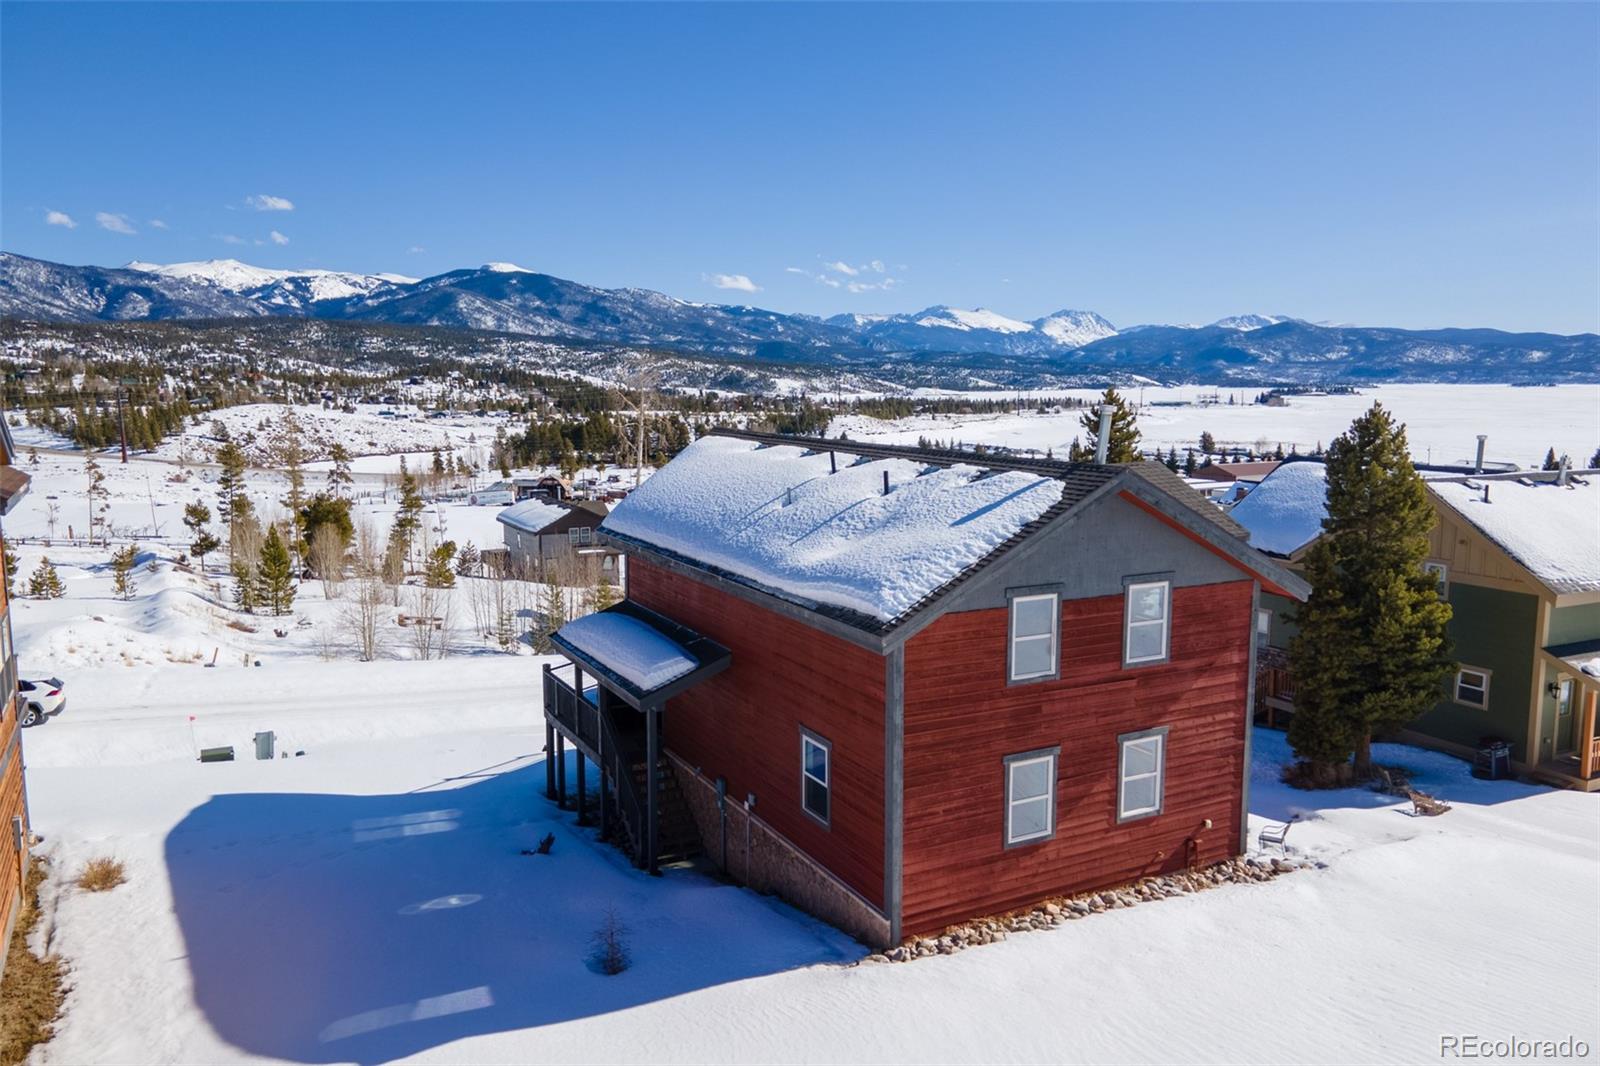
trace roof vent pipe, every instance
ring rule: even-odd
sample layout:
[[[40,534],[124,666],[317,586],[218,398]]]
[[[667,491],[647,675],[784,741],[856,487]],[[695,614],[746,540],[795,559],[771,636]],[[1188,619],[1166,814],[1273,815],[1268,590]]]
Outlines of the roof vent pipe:
[[[1103,465],[1107,462],[1109,441],[1114,410],[1111,404],[1102,404],[1099,409],[1099,425],[1094,460],[1096,464]]]
[[[1477,434],[1477,447],[1476,458],[1473,473],[1482,473],[1484,468],[1484,458],[1486,442],[1487,438],[1486,434]]]
[[[1487,483],[1482,486],[1482,502],[1486,504],[1490,502],[1490,487]]]
[[[1556,480],[1558,486],[1564,487],[1569,484],[1570,466],[1570,457],[1564,453],[1560,458]]]

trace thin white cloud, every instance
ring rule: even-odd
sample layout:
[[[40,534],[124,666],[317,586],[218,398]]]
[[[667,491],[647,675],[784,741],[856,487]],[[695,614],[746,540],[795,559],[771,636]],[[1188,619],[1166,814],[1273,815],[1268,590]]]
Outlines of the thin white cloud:
[[[281,246],[289,244],[289,238],[277,230],[272,230],[269,235],[273,244]]]
[[[859,268],[854,267],[842,261],[833,261],[824,265],[830,270],[848,276],[857,276],[860,272]]]
[[[125,215],[108,212],[98,212],[95,217],[99,226],[108,231],[125,235],[133,235],[137,232],[129,220]]]
[[[867,266],[872,271],[882,275],[885,271],[885,264],[880,260],[872,260]]]
[[[888,290],[899,284],[899,279],[886,275],[887,265],[881,260],[874,259],[859,265],[853,265],[841,260],[823,262],[822,270],[818,271],[792,266],[785,268],[786,273],[801,275],[829,288],[842,289],[854,294]],[[876,280],[866,280],[865,275],[878,275]]]
[[[245,205],[257,211],[279,211],[288,212],[294,210],[294,205],[288,198],[264,194],[246,196],[244,201]]]
[[[760,290],[760,286],[753,282],[748,276],[741,274],[713,274],[705,276],[705,280],[709,281],[715,288],[755,293]]]
[[[419,254],[424,253],[427,249],[419,245],[413,245],[408,250],[408,254]]]
[[[885,277],[879,282],[852,281],[846,287],[850,293],[860,293],[889,290],[897,284],[897,279],[890,277]]]
[[[248,243],[242,238],[233,234],[216,234],[216,238],[227,244],[234,245],[242,245]]]
[[[44,220],[47,225],[56,226],[72,229],[77,228],[77,222],[67,213],[55,210],[46,210]]]
[[[165,221],[160,219],[151,219],[148,223],[152,228],[162,230],[167,230],[169,227]]]
[[[810,272],[802,268],[791,266],[785,268],[785,272],[800,275],[809,276]]]

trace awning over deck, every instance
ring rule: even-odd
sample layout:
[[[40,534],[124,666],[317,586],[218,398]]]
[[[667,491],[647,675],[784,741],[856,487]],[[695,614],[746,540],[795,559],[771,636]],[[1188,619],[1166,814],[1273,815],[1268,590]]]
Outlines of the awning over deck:
[[[629,602],[625,602],[566,624],[550,639],[559,651],[616,696],[636,709],[659,705],[672,696],[725,669],[732,657],[727,648],[658,614]]]
[[[1548,646],[1543,649],[1546,654],[1559,661],[1563,666],[1592,684],[1600,685],[1600,640],[1590,640],[1568,644]]]

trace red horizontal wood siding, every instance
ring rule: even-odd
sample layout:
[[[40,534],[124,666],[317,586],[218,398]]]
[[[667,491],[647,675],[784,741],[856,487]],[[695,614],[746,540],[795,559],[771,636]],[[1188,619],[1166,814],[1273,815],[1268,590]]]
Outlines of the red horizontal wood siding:
[[[1057,681],[1007,686],[1007,611],[995,609],[946,615],[907,642],[905,665],[903,930],[907,935],[930,932],[970,917],[1016,908],[1045,897],[1104,887],[1185,865],[1187,838],[1196,838],[1199,862],[1214,862],[1237,852],[1250,643],[1253,637],[1251,580],[1174,589],[1170,663],[1129,669],[1122,668],[1123,599],[1119,595],[1063,602],[1061,676]],[[1010,755],[1059,745],[1055,838],[1009,849],[1004,846],[1004,757]],[[1168,726],[1164,807],[1160,815],[1119,825],[1116,816],[1119,734]]]
[[[669,748],[711,778],[726,777],[730,800],[741,801],[752,791],[757,797],[755,813],[879,908],[883,907],[884,808],[885,660],[881,656],[690,578],[629,556],[627,597],[727,646],[733,654],[729,669],[669,701],[663,716],[664,741]],[[800,739],[802,725],[832,743],[831,819],[826,828],[802,811],[800,795]]]

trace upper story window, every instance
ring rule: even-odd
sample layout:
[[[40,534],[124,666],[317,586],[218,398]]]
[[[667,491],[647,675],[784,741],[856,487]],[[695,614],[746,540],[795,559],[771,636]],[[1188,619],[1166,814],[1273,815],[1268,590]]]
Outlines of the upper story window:
[[[1446,564],[1442,562],[1429,561],[1422,564],[1423,572],[1434,577],[1437,583],[1438,591],[1441,598],[1447,596],[1448,576],[1448,569]]]
[[[570,544],[574,546],[591,544],[593,537],[593,527],[571,527],[568,531]]]
[[[1169,657],[1171,581],[1162,580],[1132,580],[1125,587],[1125,622],[1124,665],[1165,662]]]
[[[1060,597],[1057,591],[1017,592],[1010,595],[1009,648],[1008,679],[1012,682],[1055,678],[1059,671],[1059,645]]]
[[[1271,630],[1272,613],[1270,609],[1263,608],[1257,610],[1256,619],[1256,639],[1258,644],[1265,645],[1269,643]]]
[[[1486,710],[1491,676],[1489,671],[1469,666],[1461,666],[1456,676],[1454,684],[1454,702]]]
[[[801,738],[802,804],[804,811],[826,826],[830,824],[831,806],[831,744],[818,735],[802,730]]]
[[[1005,845],[1010,846],[1045,840],[1053,836],[1055,828],[1054,816],[1056,771],[1059,747],[1010,756],[1005,759],[1005,782],[1006,804]]]

